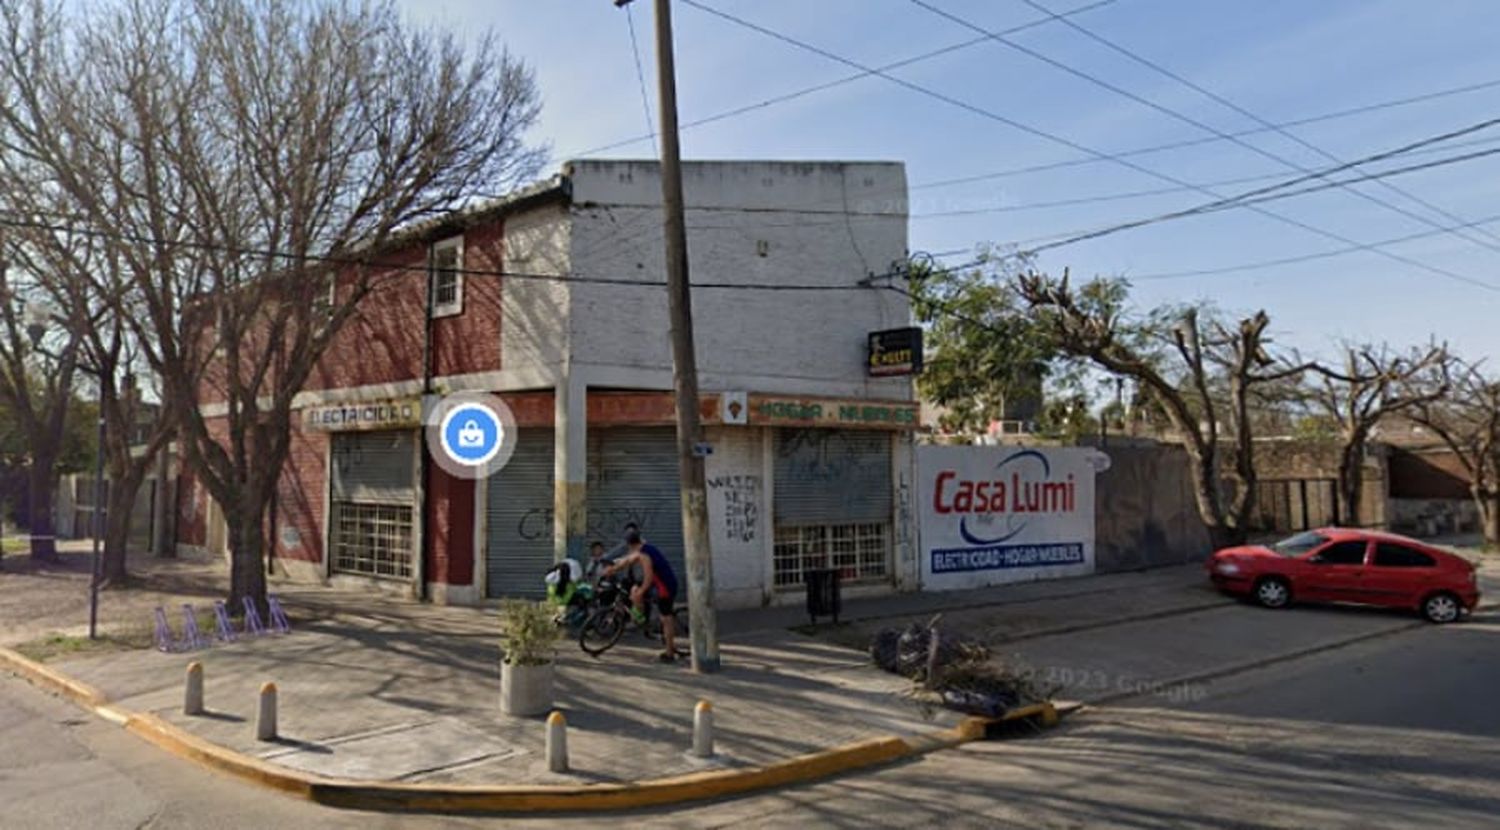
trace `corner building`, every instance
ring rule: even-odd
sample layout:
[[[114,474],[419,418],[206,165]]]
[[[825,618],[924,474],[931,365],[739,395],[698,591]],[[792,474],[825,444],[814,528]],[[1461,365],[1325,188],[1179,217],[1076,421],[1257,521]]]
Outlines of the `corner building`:
[[[409,594],[455,605],[542,594],[542,573],[559,557],[585,558],[591,539],[613,544],[630,520],[680,568],[683,557],[658,165],[655,161],[589,161],[565,163],[560,175],[503,199],[411,229],[381,261],[417,267],[381,280],[298,395],[292,453],[278,490],[269,538],[274,573],[290,580]],[[912,325],[907,296],[859,281],[889,272],[907,253],[906,182],[897,162],[687,162],[684,177],[701,408],[708,444],[707,472],[715,586],[720,608],[800,601],[805,571],[838,567],[849,595],[915,589],[918,576],[911,500],[917,407],[909,377],[869,377],[866,352],[869,333]],[[474,389],[499,395],[512,407],[520,430],[513,459],[487,481],[459,480],[422,460],[422,393],[428,376],[435,394]],[[178,491],[178,544],[226,551],[224,518],[202,485],[185,476]],[[430,263],[433,297],[428,301],[422,263]]]

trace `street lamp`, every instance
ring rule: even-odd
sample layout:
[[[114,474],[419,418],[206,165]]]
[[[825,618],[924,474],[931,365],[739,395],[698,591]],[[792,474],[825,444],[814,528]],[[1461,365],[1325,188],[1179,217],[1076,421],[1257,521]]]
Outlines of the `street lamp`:
[[[92,512],[93,526],[91,553],[91,575],[89,587],[89,617],[88,636],[90,640],[97,639],[97,625],[101,562],[100,543],[104,530],[105,511],[104,496],[104,480],[106,424],[103,408],[103,379],[98,369],[75,361],[75,367],[95,377],[100,389],[97,426],[96,471]],[[41,346],[49,325],[55,317],[41,303],[31,303],[26,308],[26,331],[35,352],[61,359]]]

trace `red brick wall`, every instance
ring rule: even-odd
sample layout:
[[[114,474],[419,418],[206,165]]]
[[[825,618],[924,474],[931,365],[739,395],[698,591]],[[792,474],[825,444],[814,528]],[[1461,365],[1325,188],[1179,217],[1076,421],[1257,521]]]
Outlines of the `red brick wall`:
[[[433,367],[437,376],[500,370],[502,361],[500,341],[502,313],[501,277],[470,273],[463,276],[463,314],[435,319],[433,329]],[[498,272],[503,269],[503,222],[498,222],[470,229],[464,236],[463,265],[465,269]]]
[[[325,501],[328,473],[327,467],[330,438],[328,433],[302,429],[299,420],[294,418],[289,454],[279,482],[276,497],[276,527],[272,541],[274,557],[316,562],[323,562],[323,552],[326,541]],[[295,548],[284,545],[284,528],[294,528],[298,537]]]
[[[458,585],[470,585],[474,575],[475,481],[455,478],[434,464],[430,466],[427,480],[426,533],[426,547],[424,559],[428,582]]]

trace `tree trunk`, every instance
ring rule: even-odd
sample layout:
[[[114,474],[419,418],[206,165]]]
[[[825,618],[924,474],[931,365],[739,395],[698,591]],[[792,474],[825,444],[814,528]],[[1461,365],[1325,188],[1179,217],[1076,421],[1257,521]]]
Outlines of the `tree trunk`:
[[[1340,524],[1349,527],[1361,527],[1361,506],[1363,482],[1363,470],[1360,461],[1360,448],[1357,444],[1344,447],[1341,453],[1338,473],[1339,499],[1342,503],[1342,511],[1340,515]]]
[[[1246,539],[1243,524],[1226,520],[1217,472],[1216,456],[1205,452],[1189,442],[1185,446],[1191,460],[1192,483],[1200,517],[1207,529],[1214,549],[1242,545]]]
[[[1475,498],[1481,521],[1485,548],[1493,550],[1500,546],[1500,492],[1483,492],[1475,491]]]
[[[129,576],[127,566],[129,535],[132,523],[134,502],[141,483],[141,476],[131,471],[114,480],[108,490],[106,523],[101,565],[102,586],[117,586],[125,584]]]
[[[55,464],[52,458],[39,457],[34,460],[29,472],[29,516],[30,554],[33,560],[51,562],[57,560],[53,510],[54,504],[54,490],[56,486]]]
[[[226,511],[226,520],[231,556],[231,582],[229,600],[231,608],[237,613],[243,610],[245,600],[249,599],[261,611],[263,618],[267,610],[265,569],[263,565],[264,537],[263,521],[265,504],[253,495],[246,493],[241,496],[242,502],[230,511]]]

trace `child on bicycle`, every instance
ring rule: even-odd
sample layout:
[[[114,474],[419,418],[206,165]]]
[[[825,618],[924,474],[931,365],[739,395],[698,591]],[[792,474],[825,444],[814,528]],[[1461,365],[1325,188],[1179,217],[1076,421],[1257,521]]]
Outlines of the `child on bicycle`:
[[[676,660],[674,602],[678,587],[674,571],[660,550],[644,542],[638,530],[630,530],[625,534],[626,554],[608,566],[603,572],[603,576],[610,576],[619,571],[634,566],[640,566],[643,580],[631,589],[632,614],[639,625],[646,621],[645,602],[649,597],[656,603],[661,616],[665,651],[658,657],[661,662],[670,663]]]

